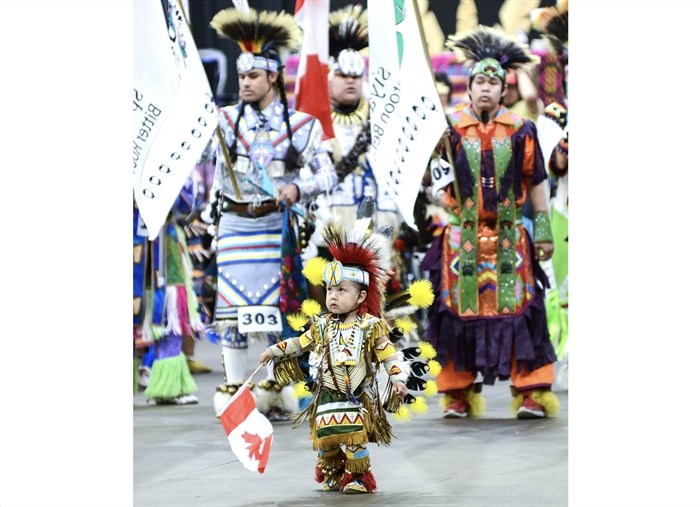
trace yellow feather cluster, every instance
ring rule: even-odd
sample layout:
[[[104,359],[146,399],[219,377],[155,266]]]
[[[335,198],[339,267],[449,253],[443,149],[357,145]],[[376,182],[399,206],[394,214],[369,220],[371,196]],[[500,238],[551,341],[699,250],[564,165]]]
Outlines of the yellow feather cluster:
[[[293,392],[295,396],[299,399],[311,397],[313,395],[307,390],[304,382],[297,382],[293,387]]]
[[[316,301],[312,299],[307,299],[302,302],[301,307],[302,312],[307,316],[311,318],[317,315],[321,312],[321,308],[320,304]]]
[[[442,368],[441,364],[437,361],[433,359],[428,361],[429,373],[434,376],[436,376],[441,372]]]
[[[300,331],[304,326],[307,323],[308,319],[303,313],[299,312],[288,315],[286,318],[288,322],[292,329],[296,331]]]
[[[407,422],[411,420],[411,415],[409,409],[402,403],[397,410],[392,414],[397,422]]]
[[[431,397],[437,394],[438,390],[436,382],[433,380],[427,380],[426,383],[426,387],[424,390],[425,395]]]
[[[419,341],[418,346],[420,349],[420,357],[425,360],[435,359],[436,355],[436,352],[433,346],[429,342],[423,341]]]
[[[323,281],[323,273],[329,261],[321,257],[316,257],[307,261],[305,266],[302,271],[303,274],[311,284],[318,286],[322,285]]]
[[[428,404],[427,406],[426,398],[422,396],[416,396],[415,402],[409,405],[409,409],[413,412],[417,414],[423,414],[427,413],[428,409]]]
[[[408,303],[412,305],[417,306],[420,308],[426,308],[432,304],[434,300],[434,294],[431,282],[427,280],[417,280],[411,284],[408,290],[411,297],[409,298]]]
[[[414,321],[409,318],[400,317],[395,320],[394,325],[399,328],[405,333],[411,332],[413,330],[417,327]]]

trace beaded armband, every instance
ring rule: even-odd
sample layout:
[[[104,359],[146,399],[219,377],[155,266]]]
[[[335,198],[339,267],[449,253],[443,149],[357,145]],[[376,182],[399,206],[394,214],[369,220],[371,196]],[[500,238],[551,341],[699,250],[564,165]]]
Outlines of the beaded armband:
[[[282,341],[275,344],[267,347],[271,351],[274,358],[278,358],[288,356],[294,357],[300,355],[302,351],[298,344],[296,342],[294,338]]]
[[[560,139],[556,147],[557,150],[563,155],[568,158],[568,146],[569,148],[568,139],[568,132],[566,136],[561,139]]]
[[[545,211],[539,211],[534,214],[533,226],[534,238],[534,243],[545,242],[553,242],[553,237],[550,220],[549,213]]]

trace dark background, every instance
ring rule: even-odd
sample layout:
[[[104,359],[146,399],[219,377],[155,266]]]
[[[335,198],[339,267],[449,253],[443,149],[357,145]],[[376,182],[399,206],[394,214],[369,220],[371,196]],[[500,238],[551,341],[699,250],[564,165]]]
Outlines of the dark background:
[[[218,11],[232,6],[231,0],[192,0],[189,5],[189,11],[191,25],[196,45],[199,49],[210,48],[223,50],[227,57],[227,79],[222,98],[222,102],[231,102],[236,100],[238,86],[235,62],[240,51],[237,45],[231,40],[219,37],[215,30],[208,25],[210,21]],[[432,0],[430,4],[430,8],[436,16],[445,36],[455,33],[456,25],[456,18],[455,13],[460,0]],[[502,0],[476,0],[476,4],[479,18],[479,23],[490,26],[498,23],[498,12],[503,2]],[[296,0],[249,0],[249,5],[258,10],[285,11],[293,14]],[[366,9],[368,1],[330,0],[330,11],[341,8],[346,5],[359,3]],[[215,66],[205,63],[205,68],[210,77],[210,82],[214,83]],[[541,0],[540,7],[550,6],[555,4],[557,0]]]

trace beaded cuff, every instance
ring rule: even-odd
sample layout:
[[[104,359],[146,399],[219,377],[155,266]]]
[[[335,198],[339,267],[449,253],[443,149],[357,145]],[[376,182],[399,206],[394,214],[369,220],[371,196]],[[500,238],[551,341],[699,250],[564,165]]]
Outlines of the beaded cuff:
[[[391,382],[394,383],[400,381],[405,383],[408,378],[408,374],[401,367],[401,363],[398,359],[394,359],[383,362],[384,367],[388,375]]]
[[[567,132],[567,136],[561,139],[558,143],[556,147],[556,149],[566,157],[568,158],[568,134]]]
[[[272,352],[273,358],[278,358],[286,356],[297,356],[301,354],[301,349],[297,344],[294,338],[290,338],[292,339],[285,340],[275,344],[268,347],[267,348]]]
[[[535,211],[533,223],[534,241],[535,243],[544,242],[553,242],[553,237],[550,220],[549,213],[545,211],[541,211],[536,213]]]

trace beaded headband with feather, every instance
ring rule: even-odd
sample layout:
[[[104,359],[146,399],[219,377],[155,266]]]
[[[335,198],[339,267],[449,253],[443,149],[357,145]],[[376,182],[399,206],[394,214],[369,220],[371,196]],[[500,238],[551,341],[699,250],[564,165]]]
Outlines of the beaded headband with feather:
[[[331,73],[339,72],[345,75],[359,77],[364,74],[365,66],[364,58],[360,52],[369,46],[367,12],[363,10],[362,5],[350,5],[329,13],[329,56],[333,59],[329,69]]]
[[[302,32],[293,16],[285,12],[257,11],[251,8],[231,7],[220,11],[212,19],[210,24],[220,36],[229,38],[236,42],[243,51],[237,60],[237,69],[239,73],[245,73],[255,68],[273,72],[278,71],[283,67],[282,62],[291,51],[299,50]]]
[[[517,69],[527,64],[537,62],[537,57],[531,54],[526,46],[513,39],[508,38],[503,32],[491,27],[480,25],[471,32],[463,32],[449,36],[446,46],[454,52],[463,62],[465,66],[469,68],[469,83],[476,74],[483,73],[490,77],[498,77],[505,84],[506,71],[510,69]]]

